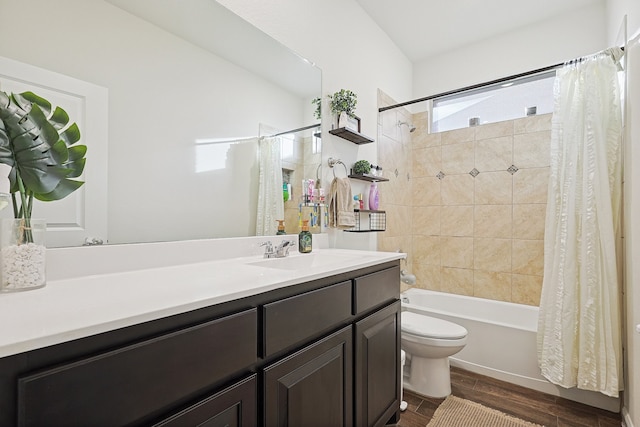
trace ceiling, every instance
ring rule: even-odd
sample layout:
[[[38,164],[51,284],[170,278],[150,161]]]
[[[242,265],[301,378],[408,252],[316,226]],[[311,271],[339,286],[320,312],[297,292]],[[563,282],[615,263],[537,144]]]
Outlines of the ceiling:
[[[319,95],[320,70],[282,45],[217,2],[208,0],[189,0],[188,4],[174,0],[106,0],[106,1],[183,39],[258,75],[303,98],[310,98]]]
[[[520,27],[533,24],[594,4],[602,3],[606,0],[426,0],[356,0],[361,6],[413,63],[449,50],[515,30]]]

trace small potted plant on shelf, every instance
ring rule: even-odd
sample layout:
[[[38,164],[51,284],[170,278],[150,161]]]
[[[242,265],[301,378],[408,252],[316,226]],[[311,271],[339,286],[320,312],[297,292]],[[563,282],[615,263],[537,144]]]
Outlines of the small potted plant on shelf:
[[[329,96],[330,103],[329,104],[331,112],[336,115],[338,128],[346,127],[359,132],[360,130],[360,119],[354,114],[357,103],[357,96],[353,91],[342,89]]]
[[[0,269],[1,273],[0,291],[22,290],[45,286],[45,256],[44,235],[46,231],[46,222],[41,219],[32,219],[33,199],[44,201],[53,201],[62,199],[81,187],[85,183],[74,178],[80,177],[84,169],[87,146],[76,144],[80,139],[80,132],[76,123],[69,123],[69,115],[61,107],[52,107],[51,103],[31,92],[10,95],[0,90],[0,162],[11,167],[8,177],[14,219],[3,219],[0,247],[1,251]]]
[[[353,174],[358,175],[362,175],[367,174],[370,170],[371,166],[369,161],[365,160],[359,160],[354,163],[353,170]]]

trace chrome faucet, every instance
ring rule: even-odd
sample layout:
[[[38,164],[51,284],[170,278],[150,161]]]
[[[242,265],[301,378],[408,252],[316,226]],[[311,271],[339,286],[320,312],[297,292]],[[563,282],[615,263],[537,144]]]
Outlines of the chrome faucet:
[[[278,246],[276,249],[276,257],[279,258],[288,256],[290,248],[295,244],[295,241],[293,241],[283,240]]]
[[[271,241],[267,241],[260,244],[260,246],[265,246],[264,258],[282,258],[288,256],[290,248],[296,243],[293,241],[283,240],[275,249]]]

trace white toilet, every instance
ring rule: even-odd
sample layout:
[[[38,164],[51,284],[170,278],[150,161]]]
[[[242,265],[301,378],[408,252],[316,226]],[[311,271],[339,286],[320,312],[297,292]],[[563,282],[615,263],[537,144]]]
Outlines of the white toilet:
[[[467,331],[464,327],[448,321],[404,310],[401,314],[401,347],[407,354],[407,358],[410,363],[409,375],[405,382],[405,387],[424,396],[442,398],[451,394],[451,390],[449,356],[456,354],[463,349],[466,343]]]

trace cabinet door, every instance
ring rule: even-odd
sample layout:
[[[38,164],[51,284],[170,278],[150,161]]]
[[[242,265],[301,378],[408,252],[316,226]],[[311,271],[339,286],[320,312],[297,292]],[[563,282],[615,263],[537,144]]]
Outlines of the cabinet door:
[[[233,385],[197,403],[167,419],[154,425],[154,427],[185,427],[189,426],[208,427],[256,427],[256,413],[257,409],[256,390],[256,374]]]
[[[355,328],[355,425],[360,426],[383,426],[393,417],[399,417],[400,389],[401,385],[400,358],[400,301],[396,302],[378,311],[356,323]]]
[[[353,400],[352,381],[352,332],[349,326],[265,368],[264,373],[265,403],[264,416],[265,426],[271,427],[280,426],[330,427],[353,426],[352,408]]]

